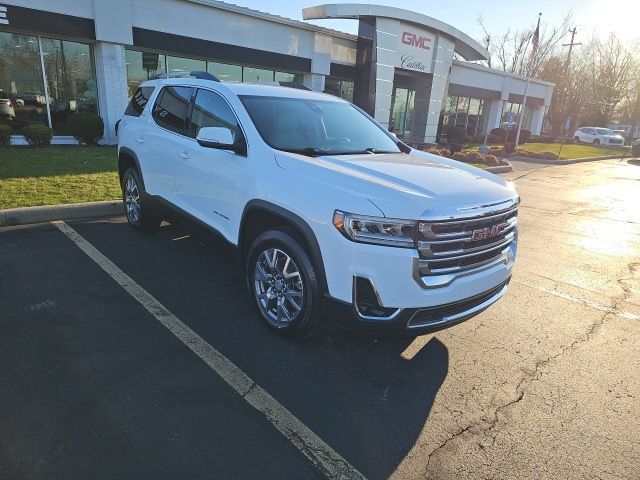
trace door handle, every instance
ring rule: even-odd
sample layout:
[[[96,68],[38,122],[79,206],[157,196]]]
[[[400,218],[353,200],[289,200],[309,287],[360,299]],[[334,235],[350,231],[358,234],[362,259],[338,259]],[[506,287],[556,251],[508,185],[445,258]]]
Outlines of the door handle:
[[[188,153],[184,152],[180,152],[178,155],[181,159],[186,160],[190,158]]]
[[[139,137],[136,138],[136,141],[141,144],[145,143],[145,142],[144,138],[143,138],[139,136]]]

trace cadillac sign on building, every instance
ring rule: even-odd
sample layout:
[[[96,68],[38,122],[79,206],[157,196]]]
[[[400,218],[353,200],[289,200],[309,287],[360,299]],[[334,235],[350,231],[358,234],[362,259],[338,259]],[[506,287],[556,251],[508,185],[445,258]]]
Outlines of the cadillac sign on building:
[[[397,53],[397,62],[395,66],[399,68],[427,73],[431,73],[435,38],[435,35],[423,30],[402,24],[398,36]]]

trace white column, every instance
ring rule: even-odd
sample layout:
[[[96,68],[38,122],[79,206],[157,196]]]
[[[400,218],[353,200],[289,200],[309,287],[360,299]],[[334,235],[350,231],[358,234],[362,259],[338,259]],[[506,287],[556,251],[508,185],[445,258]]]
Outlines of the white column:
[[[489,107],[489,112],[487,118],[486,127],[486,131],[482,133],[490,132],[491,130],[500,126],[502,110],[503,110],[503,100],[491,100]]]
[[[325,76],[330,74],[332,43],[332,37],[316,33],[314,36],[314,49],[311,61],[311,72],[303,74],[303,83],[314,91],[323,92],[325,88]]]
[[[424,139],[424,143],[435,143],[440,116],[445,99],[444,96],[448,86],[450,68],[452,64],[455,43],[442,35],[439,35],[436,41],[433,62],[433,76],[431,90],[429,97],[429,104]]]
[[[376,33],[374,43],[374,49],[372,61],[371,77],[371,81],[375,83],[374,118],[386,128],[388,129],[391,109],[391,102],[393,90],[393,84],[395,72],[394,61],[397,54],[397,32],[399,29],[397,20],[378,17],[376,20]]]
[[[325,87],[325,76],[321,74],[309,73],[304,73],[303,76],[303,84],[310,88],[314,91],[323,92]]]
[[[101,143],[110,145],[118,143],[115,133],[115,122],[122,117],[128,101],[127,80],[125,56],[125,50],[123,45],[97,41],[94,45],[94,51],[99,109],[105,127],[104,136]]]
[[[545,109],[544,105],[538,107],[534,109],[532,113],[531,128],[531,133],[534,135],[540,135],[542,129],[545,113]],[[532,108],[531,106],[527,108]]]

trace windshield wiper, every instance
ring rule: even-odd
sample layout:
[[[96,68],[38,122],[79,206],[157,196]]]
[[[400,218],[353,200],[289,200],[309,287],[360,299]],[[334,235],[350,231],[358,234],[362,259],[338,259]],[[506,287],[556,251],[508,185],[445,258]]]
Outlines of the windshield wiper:
[[[331,152],[313,147],[308,147],[304,148],[282,148],[281,150],[288,152],[300,154],[313,157],[327,155],[331,154]]]
[[[369,147],[369,148],[364,149],[364,152],[374,154],[384,154],[399,153],[399,152],[384,150],[380,150],[373,147]]]

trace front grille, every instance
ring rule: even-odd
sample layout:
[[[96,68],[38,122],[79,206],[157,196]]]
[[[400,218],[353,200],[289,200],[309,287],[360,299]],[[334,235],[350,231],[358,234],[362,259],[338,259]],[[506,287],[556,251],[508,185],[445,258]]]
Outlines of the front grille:
[[[407,325],[408,328],[414,328],[442,322],[451,317],[462,314],[482,304],[496,295],[503,289],[508,282],[508,280],[490,290],[476,296],[461,301],[430,308],[422,309],[416,312],[409,321]],[[457,321],[465,316],[456,318]]]
[[[500,212],[494,212],[490,214],[471,218],[437,221],[422,221],[419,228],[418,239],[418,247],[420,260],[419,267],[420,276],[428,276],[453,274],[481,267],[491,263],[504,256],[511,243],[517,235],[517,206]]]
[[[609,143],[612,144],[617,144],[619,145],[623,143],[623,140],[615,139],[609,139]]]

